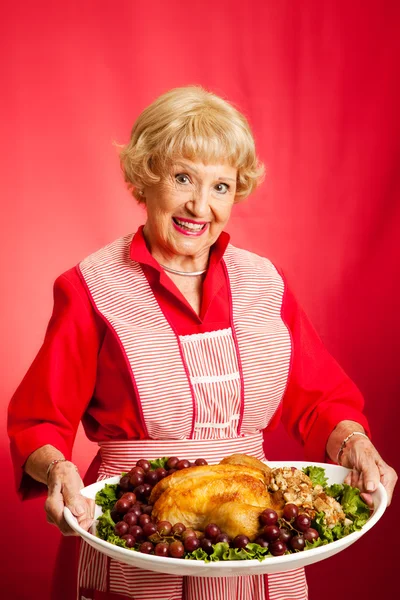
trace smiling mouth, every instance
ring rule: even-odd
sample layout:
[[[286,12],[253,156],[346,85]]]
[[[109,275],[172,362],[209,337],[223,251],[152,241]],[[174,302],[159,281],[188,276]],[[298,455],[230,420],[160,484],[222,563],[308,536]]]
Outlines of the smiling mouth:
[[[173,221],[179,228],[184,230],[188,232],[199,233],[205,229],[207,225],[207,222],[196,222],[191,220],[176,218],[178,217],[173,217]]]

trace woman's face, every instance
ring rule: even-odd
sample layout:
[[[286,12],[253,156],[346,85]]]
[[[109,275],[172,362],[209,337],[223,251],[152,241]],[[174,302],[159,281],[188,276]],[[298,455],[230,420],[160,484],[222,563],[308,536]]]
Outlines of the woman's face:
[[[206,264],[210,247],[217,239],[229,219],[235,198],[237,169],[226,163],[207,164],[182,158],[173,163],[168,173],[158,184],[144,188],[143,195],[147,211],[147,220],[144,230],[144,234],[153,256],[161,262],[168,260],[177,264],[187,258],[203,259]]]

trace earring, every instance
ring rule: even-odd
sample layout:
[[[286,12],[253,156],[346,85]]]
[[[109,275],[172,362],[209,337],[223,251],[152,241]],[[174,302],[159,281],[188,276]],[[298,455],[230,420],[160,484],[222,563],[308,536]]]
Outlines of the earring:
[[[144,191],[142,190],[140,190],[139,193],[142,197],[144,195]]]

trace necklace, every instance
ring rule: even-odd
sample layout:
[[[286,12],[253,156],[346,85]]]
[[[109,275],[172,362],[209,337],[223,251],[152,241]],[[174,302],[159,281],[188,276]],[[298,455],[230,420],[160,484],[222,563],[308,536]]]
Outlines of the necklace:
[[[203,274],[208,270],[206,269],[199,271],[187,272],[183,271],[175,270],[164,265],[163,266],[160,262],[160,266],[166,271],[177,275],[184,276],[198,276]]]

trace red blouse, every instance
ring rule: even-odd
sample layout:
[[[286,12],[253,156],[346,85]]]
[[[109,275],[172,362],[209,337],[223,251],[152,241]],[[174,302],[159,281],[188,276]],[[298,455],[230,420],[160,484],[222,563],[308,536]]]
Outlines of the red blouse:
[[[127,364],[114,333],[94,308],[81,278],[78,266],[59,276],[54,285],[54,307],[43,345],[10,402],[8,426],[17,487],[23,498],[46,489],[24,473],[23,466],[30,454],[45,444],[54,445],[69,459],[80,420],[88,438],[95,442],[110,440],[144,439],[139,410]],[[304,445],[306,459],[324,462],[327,438],[340,420],[349,419],[358,422],[368,431],[368,424],[362,412],[363,399],[358,389],[327,351],[286,285],[282,306],[282,317],[290,332],[292,341],[291,367],[286,392],[279,408],[268,428],[273,429],[281,419],[289,433]],[[198,333],[231,327],[229,284],[222,260],[230,236],[223,232],[211,250],[208,271],[204,281],[200,317],[196,314],[172,281],[148,251],[141,227],[133,238],[130,253],[132,260],[139,262],[162,310],[179,335]]]

